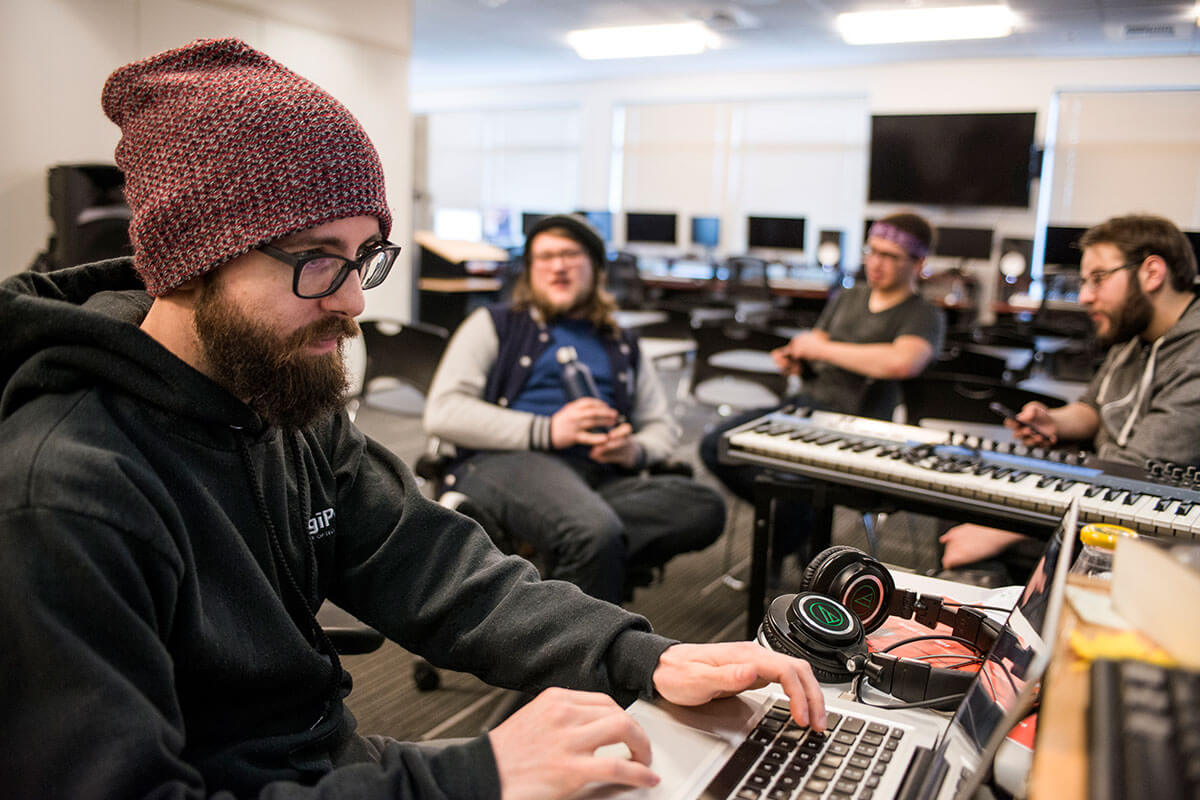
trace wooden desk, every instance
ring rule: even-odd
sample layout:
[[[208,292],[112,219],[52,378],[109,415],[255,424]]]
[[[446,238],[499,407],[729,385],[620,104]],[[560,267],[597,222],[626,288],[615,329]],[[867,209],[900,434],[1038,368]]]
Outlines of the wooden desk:
[[[418,280],[417,317],[419,321],[439,326],[452,333],[469,313],[478,307],[496,301],[501,288],[501,282],[498,278],[480,277],[423,277]]]
[[[1087,662],[1076,655],[1068,644],[1073,631],[1088,635],[1112,629],[1082,620],[1069,601],[1063,604],[1062,615],[1047,674],[1043,684],[1035,750],[1029,788],[1029,800],[1082,800],[1087,797],[1088,783],[1087,714],[1089,703],[1090,679]],[[1072,575],[1068,579],[1068,585],[1108,591],[1108,582]]]
[[[459,278],[420,278],[418,286],[421,292],[454,293],[487,292],[500,291],[501,283],[499,279],[487,277],[461,277]]]
[[[1058,632],[1043,688],[1033,766],[1030,781],[1030,799],[1049,798],[1056,800],[1087,797],[1087,752],[1085,716],[1088,703],[1089,681],[1086,665],[1071,652],[1069,641],[1072,632],[1096,627],[1082,621],[1068,601],[1063,604]],[[1090,585],[1087,579],[1069,576],[1068,585]]]
[[[679,291],[719,291],[725,283],[712,279],[702,279],[665,275],[641,275],[641,281],[646,288]]]
[[[792,278],[778,278],[768,280],[771,293],[778,296],[809,300],[823,300],[827,298],[832,286],[815,281]]]

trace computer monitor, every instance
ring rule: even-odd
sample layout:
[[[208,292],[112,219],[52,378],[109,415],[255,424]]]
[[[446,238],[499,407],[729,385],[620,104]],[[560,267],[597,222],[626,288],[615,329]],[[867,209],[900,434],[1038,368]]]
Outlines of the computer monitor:
[[[1079,268],[1082,252],[1078,245],[1078,240],[1088,228],[1078,227],[1047,226],[1045,233],[1045,242],[1043,264]]]
[[[658,213],[628,212],[625,217],[626,227],[626,241],[630,243],[676,244],[677,215],[673,213]]]
[[[577,216],[583,217],[596,231],[607,245],[612,242],[613,235],[613,226],[612,213],[606,210],[588,211],[581,210],[575,212]]]
[[[805,218],[750,216],[748,220],[748,230],[747,245],[751,248],[783,249],[790,250],[803,250],[805,246]]]
[[[482,213],[483,227],[483,240],[502,247],[510,245],[515,239],[512,214],[509,209],[487,209]]]
[[[696,245],[711,248],[719,246],[720,232],[720,217],[691,217],[691,242]]]
[[[551,215],[547,212],[523,212],[521,216],[522,224],[522,236],[527,238],[534,225],[541,219]]]
[[[934,254],[953,258],[987,260],[991,258],[993,248],[994,230],[990,228],[967,228],[938,226],[936,236]]]

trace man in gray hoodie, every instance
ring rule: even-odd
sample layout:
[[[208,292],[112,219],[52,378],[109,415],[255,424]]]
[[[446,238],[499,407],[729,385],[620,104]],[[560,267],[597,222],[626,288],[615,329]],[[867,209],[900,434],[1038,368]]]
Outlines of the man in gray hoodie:
[[[1020,441],[1029,446],[1051,446],[1063,441],[1091,441],[1099,458],[1141,467],[1148,458],[1186,465],[1200,465],[1200,305],[1195,302],[1196,257],[1185,235],[1168,219],[1146,215],[1130,215],[1110,219],[1086,231],[1078,243],[1082,250],[1079,302],[1088,309],[1098,338],[1111,348],[1080,400],[1052,410],[1037,402],[1027,404],[1008,425]],[[959,525],[940,537],[945,546],[943,566],[952,568],[993,556],[1021,538],[1019,534],[973,525]]]

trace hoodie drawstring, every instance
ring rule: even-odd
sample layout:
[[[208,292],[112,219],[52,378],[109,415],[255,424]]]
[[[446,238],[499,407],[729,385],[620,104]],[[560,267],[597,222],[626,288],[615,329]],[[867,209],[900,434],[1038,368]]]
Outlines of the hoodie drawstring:
[[[1157,353],[1166,336],[1161,336],[1152,343],[1143,372],[1137,386],[1130,410],[1115,440],[1116,446],[1125,447],[1137,418],[1144,400],[1152,384]],[[1114,360],[1112,366],[1103,377],[1096,396],[1097,405],[1102,409],[1112,376],[1118,366],[1131,358],[1139,346],[1139,341],[1136,337],[1131,340]]]
[[[316,619],[315,612],[283,554],[283,549],[268,509],[263,490],[253,463],[251,452],[245,436],[235,432],[243,463],[249,479],[258,512],[266,530],[274,564],[283,577],[283,584],[300,602],[301,606],[307,613],[318,651],[328,656],[331,668],[327,694],[328,698],[324,716],[340,698],[340,688],[343,670],[338,653],[322,627]],[[315,575],[315,556],[310,538],[304,536],[307,557],[310,563],[310,573]],[[304,486],[306,481],[301,480],[299,485]]]
[[[1152,345],[1147,359],[1147,363],[1140,380],[1133,407],[1116,439],[1116,444],[1121,447],[1125,446],[1132,431],[1133,426],[1152,382],[1157,353],[1165,338],[1160,336]]]

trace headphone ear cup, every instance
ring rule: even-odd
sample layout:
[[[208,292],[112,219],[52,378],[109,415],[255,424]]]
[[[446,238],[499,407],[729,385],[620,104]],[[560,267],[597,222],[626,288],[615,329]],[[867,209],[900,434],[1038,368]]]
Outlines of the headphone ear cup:
[[[844,667],[850,660],[867,654],[867,648],[861,625],[855,616],[831,598],[815,593],[781,595],[772,602],[759,629],[759,642],[770,649],[806,660],[819,680],[842,682],[849,680],[854,673]]]
[[[819,681],[834,682],[844,682],[849,680],[853,677],[853,673],[835,668],[833,662],[820,657],[800,646],[788,637],[780,637],[769,625],[764,625],[762,629],[763,636],[770,649],[807,661],[814,675]],[[818,667],[818,659],[821,665]]]
[[[853,678],[855,673],[844,671],[832,671],[818,667],[810,662],[810,666],[815,677],[820,681],[824,682],[841,683],[849,681]]]
[[[848,553],[862,553],[855,548],[844,545],[836,545],[825,549],[815,556],[806,567],[802,576],[800,590],[828,593],[821,587],[821,583],[828,583],[825,573],[827,566],[839,556]]]
[[[828,595],[853,611],[863,624],[866,633],[872,632],[881,626],[888,616],[895,589],[893,580],[887,568],[872,556],[856,548],[848,546],[835,546],[825,550],[810,563],[804,574],[805,590]]]

